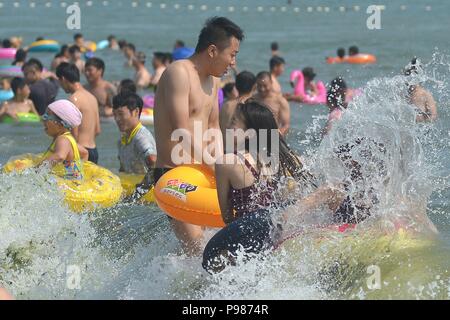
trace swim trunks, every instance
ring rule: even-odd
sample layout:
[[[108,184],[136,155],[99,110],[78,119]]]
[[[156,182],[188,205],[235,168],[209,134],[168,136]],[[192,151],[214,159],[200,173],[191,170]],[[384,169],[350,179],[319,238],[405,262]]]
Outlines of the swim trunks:
[[[96,147],[94,148],[89,148],[85,147],[88,152],[89,156],[88,157],[88,161],[92,162],[96,164],[98,163],[98,157],[99,159],[98,151]]]

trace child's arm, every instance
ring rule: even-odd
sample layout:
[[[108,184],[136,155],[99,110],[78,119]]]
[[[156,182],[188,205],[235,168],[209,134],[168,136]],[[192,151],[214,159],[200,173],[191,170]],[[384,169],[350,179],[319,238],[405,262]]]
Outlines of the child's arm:
[[[53,153],[45,159],[44,158],[44,162],[50,162],[52,166],[67,159],[68,155],[69,155],[72,148],[72,147],[69,140],[61,136],[60,136],[56,139],[55,144],[55,149]]]
[[[89,156],[89,154],[87,150],[84,146],[82,146],[79,144],[77,144],[80,155],[81,160],[86,161],[88,160]]]

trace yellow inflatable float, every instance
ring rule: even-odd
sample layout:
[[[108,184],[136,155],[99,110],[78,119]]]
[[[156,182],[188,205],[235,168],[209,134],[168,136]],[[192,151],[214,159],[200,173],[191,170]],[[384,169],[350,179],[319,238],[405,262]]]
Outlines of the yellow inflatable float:
[[[65,201],[69,208],[73,211],[79,213],[87,211],[91,211],[97,208],[105,208],[113,206],[120,200],[123,190],[120,179],[110,171],[91,162],[83,162],[84,172],[84,178],[82,181],[76,180],[68,180],[61,178],[65,172],[62,163],[53,167],[52,172],[56,177],[59,188],[64,193]],[[7,162],[3,168],[3,173],[19,172],[37,165],[43,160],[43,154],[34,155],[32,154],[25,154],[25,155],[14,157]]]
[[[224,227],[225,225],[222,218],[217,195],[215,178],[212,170],[208,167],[200,165],[185,165],[174,168],[163,175],[155,186],[154,195],[157,203],[160,208],[170,216],[178,220],[197,225],[213,227]]]
[[[142,182],[144,175],[130,174],[123,173],[119,173],[119,176],[123,190],[123,196],[126,197],[132,195],[136,188],[136,185]],[[144,195],[141,199],[141,200],[144,204],[148,204],[156,202],[155,201],[154,192],[154,188],[151,188],[148,193]]]

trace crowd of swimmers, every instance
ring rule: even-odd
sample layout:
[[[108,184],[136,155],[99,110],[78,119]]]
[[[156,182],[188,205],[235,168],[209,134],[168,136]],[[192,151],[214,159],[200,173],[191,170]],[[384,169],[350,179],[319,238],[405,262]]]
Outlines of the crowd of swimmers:
[[[272,220],[273,213],[295,205],[297,215],[307,215],[319,206],[326,205],[333,211],[330,223],[356,224],[370,216],[372,201],[360,201],[348,196],[346,183],[318,186],[313,176],[304,169],[300,156],[290,149],[285,139],[290,127],[290,107],[288,101],[302,102],[300,98],[283,92],[279,80],[284,71],[285,63],[275,42],[271,46],[272,54],[268,70],[254,74],[249,71],[236,72],[236,59],[244,34],[241,28],[227,18],[215,17],[208,20],[201,31],[193,55],[186,59],[172,59],[171,55],[160,52],[153,55],[153,75],[145,68],[146,56],[131,44],[109,37],[110,50],[123,50],[126,64],[136,69],[136,79],[123,79],[118,87],[104,79],[105,63],[95,56],[81,62],[84,40],[79,34],[74,37],[75,45],[63,47],[52,63],[52,71],[45,71],[39,60],[18,58],[25,78],[15,78],[9,83],[15,94],[14,99],[3,104],[0,115],[7,114],[13,117],[18,112],[34,112],[42,117],[46,133],[54,139],[44,159],[52,164],[64,162],[67,178],[82,179],[83,174],[78,165],[80,160],[99,161],[96,138],[101,132],[100,118],[113,117],[122,135],[117,140],[120,171],[146,175],[126,201],[136,201],[150,189],[164,173],[177,166],[172,157],[172,150],[179,141],[172,141],[173,130],[182,129],[193,137],[194,122],[202,122],[202,130],[214,129],[222,131],[226,148],[211,151],[217,162],[211,166],[215,173],[220,210],[226,226],[213,236],[202,251],[203,227],[169,218],[172,228],[187,253],[197,254],[203,251],[203,265],[207,271],[218,271],[236,258],[238,248],[254,253],[275,246],[283,225]],[[325,133],[330,131],[333,124],[341,118],[348,104],[348,88],[342,77],[336,77],[329,85],[327,104],[330,111]],[[418,109],[417,121],[431,121],[437,118],[436,104],[431,94],[419,84],[408,85],[408,101]],[[144,103],[137,90],[156,86],[154,112],[154,135],[139,121]],[[362,179],[358,162],[350,157],[352,148],[366,142],[364,137],[339,147],[338,155],[355,180]],[[236,136],[231,143],[227,143],[225,131],[254,129],[259,141],[266,141],[267,148],[254,154],[250,152],[248,138]],[[315,93],[314,70],[307,66],[304,70],[306,92]],[[192,155],[201,154],[210,146],[192,142],[187,151]],[[261,155],[264,151],[269,154],[276,152],[279,160],[279,166],[273,167]],[[278,150],[271,150],[270,142],[272,130],[278,131]],[[419,64],[415,59],[405,71],[405,77],[418,72]],[[59,86],[67,93],[67,98],[55,101]],[[220,109],[218,95],[220,87],[224,88],[225,100]],[[309,195],[299,199],[296,189],[309,190]],[[223,79],[228,78],[232,69],[237,75],[223,84]],[[183,48],[185,44],[177,40],[174,49]],[[80,81],[83,73],[88,83],[83,86]],[[383,146],[376,144],[377,149],[383,150]]]

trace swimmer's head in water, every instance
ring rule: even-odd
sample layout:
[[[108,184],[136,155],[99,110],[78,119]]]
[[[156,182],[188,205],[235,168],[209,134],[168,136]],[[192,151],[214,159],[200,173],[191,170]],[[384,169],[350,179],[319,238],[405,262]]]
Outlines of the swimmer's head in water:
[[[32,58],[25,63],[22,68],[23,73],[26,81],[27,81],[27,83],[31,84],[40,80],[41,78],[41,74],[43,70],[43,68],[42,64],[39,60]]]
[[[69,48],[69,54],[71,59],[73,60],[77,60],[81,59],[82,55],[80,47],[76,45],[74,45]]]
[[[270,59],[269,65],[271,73],[272,73],[277,77],[282,75],[285,69],[285,61],[282,57],[276,56],[275,56]]]
[[[69,63],[65,62],[61,62],[63,63],[59,64],[56,70],[56,74],[58,78],[60,84],[66,93],[71,93],[71,85],[80,82],[80,73],[78,67],[74,64]]]
[[[75,34],[73,38],[76,45],[81,46],[85,45],[84,44],[84,39],[82,34],[80,33],[76,33],[78,34]]]
[[[135,55],[136,49],[134,45],[135,44],[130,43],[126,43],[123,49],[124,54],[126,58],[130,59],[131,58]]]
[[[313,68],[311,67],[306,67],[302,70],[303,76],[304,74],[305,81],[313,81],[316,75]]]
[[[120,132],[128,132],[134,129],[139,121],[140,116],[143,106],[143,100],[136,94],[128,91],[124,91],[117,95],[113,99],[113,111],[114,117]]]
[[[152,65],[154,69],[156,69],[160,67],[165,65],[165,61],[167,56],[166,55],[165,53],[161,52],[154,52],[152,61]]]
[[[137,67],[141,65],[145,65],[146,61],[146,56],[144,52],[137,52],[134,58],[133,59],[133,64],[136,68]]]
[[[338,48],[337,51],[337,56],[340,58],[344,58],[345,56],[345,49],[343,48]]]
[[[359,48],[356,46],[351,46],[350,48],[349,46],[348,53],[349,51],[349,56],[351,56],[359,54]]]
[[[252,72],[246,71],[242,71],[236,76],[236,80],[235,85],[239,95],[249,94],[253,91],[254,91],[256,83],[256,77]]]
[[[203,56],[207,61],[208,71],[210,75],[217,77],[222,77],[230,67],[234,67],[236,64],[236,57],[239,50],[240,43],[244,36],[241,28],[225,17],[214,17],[207,20],[203,28],[200,33],[195,51],[196,54],[200,54],[207,53]]]
[[[272,83],[271,75],[268,71],[263,71],[258,73],[256,77],[257,81],[257,90],[259,94],[263,97],[264,97],[268,96],[271,92],[273,88]]]
[[[102,59],[94,57],[87,60],[85,64],[85,75],[89,83],[90,82],[95,81],[103,77],[105,70],[105,65]]]

